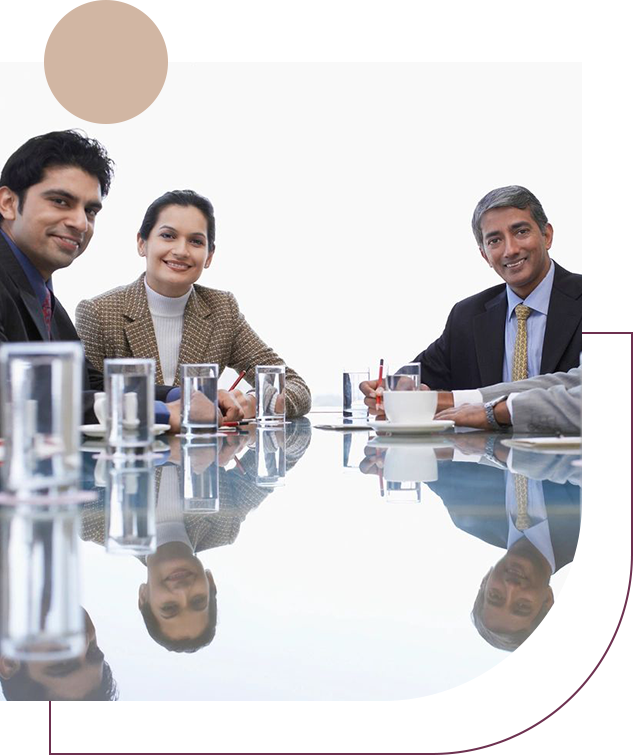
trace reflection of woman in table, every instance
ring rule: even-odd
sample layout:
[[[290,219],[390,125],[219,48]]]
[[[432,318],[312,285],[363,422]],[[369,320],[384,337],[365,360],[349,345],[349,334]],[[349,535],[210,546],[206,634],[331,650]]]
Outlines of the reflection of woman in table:
[[[279,365],[285,363],[255,332],[246,321],[232,293],[199,286],[196,282],[211,263],[215,248],[215,218],[210,201],[192,191],[170,191],[154,201],[147,210],[137,237],[138,254],[146,260],[146,273],[134,282],[79,303],[76,313],[76,324],[88,359],[101,370],[105,358],[154,358],[156,362],[156,383],[180,386],[179,366],[183,364],[218,363],[221,373],[227,366],[245,374],[246,381],[254,386],[255,365]],[[286,368],[286,413],[290,417],[303,415],[309,411],[311,400],[308,386],[294,370]],[[227,420],[255,416],[255,394],[237,391],[220,391],[220,407]]]
[[[180,438],[169,437],[170,451],[169,460],[156,470],[156,506],[157,552],[143,560],[147,567],[147,581],[140,586],[138,604],[149,634],[158,643],[169,650],[177,652],[194,652],[206,646],[214,639],[217,619],[216,587],[211,571],[205,569],[198,556],[202,551],[234,543],[244,519],[274,490],[256,485],[257,463],[254,442],[255,426],[249,425],[247,430],[221,438],[217,455],[214,448],[203,446],[196,450],[196,472],[201,473],[213,464],[218,464],[220,508],[214,513],[185,512],[183,503],[180,480],[181,473]],[[286,438],[286,469],[291,470],[306,451],[311,439],[311,423],[304,418],[288,424]],[[82,538],[103,544],[105,539],[105,513],[102,494],[99,503],[85,505],[82,520]],[[225,468],[237,459],[237,463],[230,469]],[[246,448],[246,452],[238,458],[238,454]]]
[[[117,687],[110,668],[97,644],[95,628],[88,614],[84,611],[86,623],[86,645],[82,654],[77,658],[53,662],[19,662],[0,655],[0,681],[3,693],[7,700],[33,701],[38,700],[73,700],[112,701],[118,698]]]

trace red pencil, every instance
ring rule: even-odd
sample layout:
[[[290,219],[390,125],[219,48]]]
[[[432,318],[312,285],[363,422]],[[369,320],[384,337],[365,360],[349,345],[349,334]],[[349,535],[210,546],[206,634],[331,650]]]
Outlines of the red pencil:
[[[380,359],[377,388],[382,388],[383,376],[383,371],[384,359]],[[378,408],[382,402],[381,396],[379,393],[376,397],[376,408]]]
[[[235,389],[246,373],[246,370],[242,370],[235,381],[229,389],[229,392]]]

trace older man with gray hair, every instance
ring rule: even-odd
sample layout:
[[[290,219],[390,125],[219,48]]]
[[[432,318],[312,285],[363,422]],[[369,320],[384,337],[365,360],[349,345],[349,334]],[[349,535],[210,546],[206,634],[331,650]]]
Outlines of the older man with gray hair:
[[[490,191],[477,203],[472,220],[472,227],[481,256],[505,282],[460,301],[452,307],[443,334],[414,359],[421,364],[421,381],[433,390],[464,391],[460,398],[465,404],[482,399],[468,395],[468,391],[499,383],[520,380],[547,373],[567,372],[579,365],[581,352],[582,280],[580,275],[568,272],[550,258],[549,252],[553,239],[553,230],[540,202],[533,193],[521,186],[507,186]],[[361,384],[369,408],[375,411],[376,381]]]

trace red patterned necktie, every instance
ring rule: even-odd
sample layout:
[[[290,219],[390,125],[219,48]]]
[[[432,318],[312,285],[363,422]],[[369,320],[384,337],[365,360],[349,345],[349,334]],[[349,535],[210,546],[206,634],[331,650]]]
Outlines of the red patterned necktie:
[[[47,286],[46,291],[46,297],[42,305],[42,310],[44,319],[49,337],[51,333],[52,306],[51,293]]]

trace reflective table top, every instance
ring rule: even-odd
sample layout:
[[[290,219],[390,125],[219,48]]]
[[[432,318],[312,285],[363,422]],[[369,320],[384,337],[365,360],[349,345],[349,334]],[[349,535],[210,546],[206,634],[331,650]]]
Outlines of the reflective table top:
[[[108,459],[96,441],[87,441],[83,455],[83,488],[95,492],[96,500],[76,506],[2,507],[0,514],[2,645],[0,679],[6,699],[235,700],[385,700],[417,697],[452,688],[485,672],[529,638],[560,593],[574,555],[580,527],[580,457],[578,452],[554,453],[508,447],[509,434],[451,431],[429,435],[383,438],[368,430],[340,432],[315,429],[311,425],[342,418],[317,414],[272,430],[246,426],[216,441],[161,436],[150,461]],[[51,638],[32,637],[32,626],[53,615],[66,646],[63,653]]]

